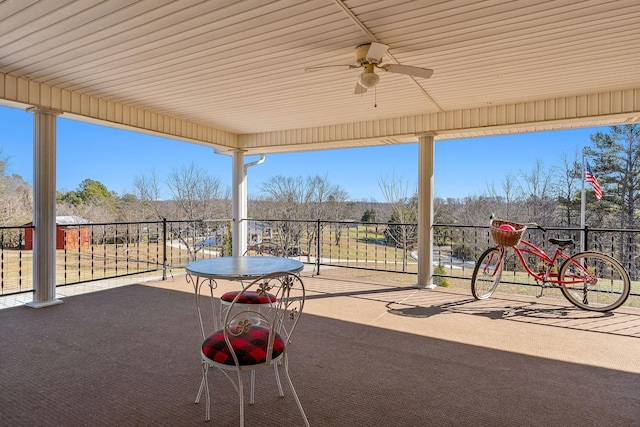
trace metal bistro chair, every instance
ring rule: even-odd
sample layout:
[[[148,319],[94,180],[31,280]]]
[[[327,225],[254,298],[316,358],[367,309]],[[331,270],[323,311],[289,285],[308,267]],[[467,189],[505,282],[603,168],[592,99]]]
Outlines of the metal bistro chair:
[[[254,309],[261,311],[263,306],[276,302],[276,296],[270,292],[260,293],[256,291],[245,291],[240,299],[236,300],[236,305],[243,304],[249,304],[254,305]],[[263,242],[249,247],[243,256],[282,256],[283,252],[279,246],[270,242]],[[236,290],[226,292],[220,296],[220,321],[222,322],[226,313],[230,308],[231,305],[241,291]],[[255,370],[251,370],[251,399],[253,400],[255,385]],[[245,283],[241,281],[242,287],[245,288]]]
[[[250,405],[255,402],[253,375],[257,369],[270,367],[274,368],[279,395],[285,396],[280,379],[279,365],[283,367],[288,382],[306,426],[309,424],[289,374],[288,365],[288,353],[291,337],[297,325],[304,306],[305,296],[304,284],[298,274],[286,272],[277,272],[260,277],[251,282],[240,291],[225,314],[222,328],[206,334],[204,314],[200,309],[200,303],[196,303],[203,339],[201,350],[202,364],[202,380],[195,400],[198,404],[204,390],[206,401],[206,421],[211,419],[210,411],[211,401],[208,376],[209,368],[218,368],[233,385],[239,396],[240,406],[240,426],[244,426],[244,406],[243,371],[251,371],[252,375]],[[247,292],[256,292],[263,295],[269,293],[275,295],[275,300],[268,303],[267,308],[263,305],[245,304],[240,303]],[[216,313],[212,313],[212,324],[217,324]]]

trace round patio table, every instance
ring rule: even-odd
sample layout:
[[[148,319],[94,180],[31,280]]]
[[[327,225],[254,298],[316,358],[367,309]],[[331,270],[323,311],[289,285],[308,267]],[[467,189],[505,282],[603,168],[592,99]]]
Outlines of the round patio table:
[[[304,266],[302,262],[288,258],[265,256],[234,256],[230,257],[221,257],[205,259],[192,262],[186,265],[186,270],[188,274],[199,277],[210,279],[216,279],[237,280],[241,281],[254,279],[270,273],[281,272],[289,272],[296,273],[301,272]]]

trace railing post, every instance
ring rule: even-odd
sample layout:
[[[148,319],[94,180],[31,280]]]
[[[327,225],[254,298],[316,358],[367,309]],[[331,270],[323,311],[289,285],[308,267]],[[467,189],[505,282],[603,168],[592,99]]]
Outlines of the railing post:
[[[588,227],[589,226],[585,225],[584,230],[584,249],[583,249],[584,251],[588,250]]]
[[[163,281],[167,280],[167,258],[166,254],[167,246],[167,222],[166,218],[162,218],[162,239],[163,243],[162,256],[163,260],[162,279]]]
[[[320,254],[321,248],[321,233],[320,235],[321,228],[320,219],[317,219],[317,225],[316,234],[317,244],[316,253],[317,251],[316,260],[316,275],[320,275],[320,264],[321,252]]]

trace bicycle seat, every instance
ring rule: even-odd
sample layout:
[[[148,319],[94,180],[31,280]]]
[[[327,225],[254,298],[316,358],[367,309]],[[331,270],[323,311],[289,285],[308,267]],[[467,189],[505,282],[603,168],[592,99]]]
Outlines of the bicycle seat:
[[[561,248],[565,248],[565,247],[574,245],[575,243],[574,239],[560,239],[552,238],[548,240],[550,241],[549,242],[560,247]]]

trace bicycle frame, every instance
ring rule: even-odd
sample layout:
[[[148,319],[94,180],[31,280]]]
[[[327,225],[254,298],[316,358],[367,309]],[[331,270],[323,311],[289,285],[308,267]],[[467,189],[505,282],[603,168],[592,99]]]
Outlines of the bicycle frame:
[[[559,281],[558,274],[553,272],[554,268],[558,268],[561,266],[557,265],[557,260],[567,260],[571,258],[571,256],[564,253],[561,249],[556,248],[551,258],[544,251],[528,241],[521,240],[519,244],[524,246],[520,247],[516,246],[512,247],[519,259],[521,264],[527,273],[537,281],[543,284],[548,284],[557,285],[574,283],[571,281]],[[528,254],[544,262],[547,266],[546,270],[539,272],[534,272],[529,266],[525,259],[523,254]],[[503,247],[503,251],[507,248]],[[504,254],[503,256],[503,263],[504,261]]]

